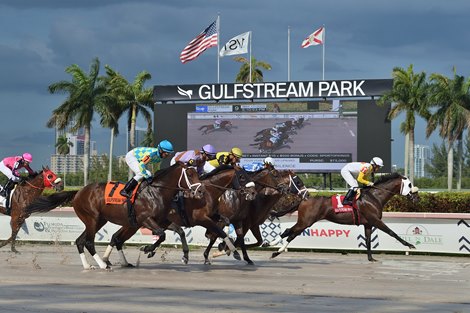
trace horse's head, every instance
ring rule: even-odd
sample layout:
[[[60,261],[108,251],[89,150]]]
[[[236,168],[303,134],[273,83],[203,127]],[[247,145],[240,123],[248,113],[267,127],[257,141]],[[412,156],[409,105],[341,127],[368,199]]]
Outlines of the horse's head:
[[[278,178],[278,172],[272,168],[263,168],[263,169],[253,174],[252,178],[256,185],[259,186],[258,193],[266,195],[274,195],[287,192],[287,186],[282,186],[282,184],[278,181],[277,176]]]
[[[56,188],[56,189],[62,186],[61,182],[62,180],[52,171],[47,167],[42,167],[42,171],[40,172],[28,181],[27,181],[29,186],[30,185],[37,188]]]
[[[400,194],[405,196],[409,198],[413,203],[415,203],[419,201],[419,196],[418,194],[419,188],[415,186],[413,186],[412,182],[406,177],[402,176],[401,181]]]
[[[175,164],[168,168],[159,171],[155,173],[153,180],[159,182],[159,187],[169,187],[175,184],[174,190],[182,190],[184,198],[189,198],[202,199],[204,195],[205,188],[200,181],[196,170],[192,167],[188,167],[180,162],[176,162]]]
[[[288,170],[280,171],[275,170],[272,174],[276,177],[278,177],[279,185],[283,188],[284,192],[290,192],[288,193],[299,195],[302,199],[306,199],[310,196],[308,190],[303,182],[292,170]]]
[[[401,175],[398,173],[391,173],[393,174],[383,176],[378,179],[375,183],[374,188],[388,191],[391,194],[397,194],[402,195],[407,197],[414,202],[419,201],[418,188],[419,187],[413,186],[412,182],[406,177]]]

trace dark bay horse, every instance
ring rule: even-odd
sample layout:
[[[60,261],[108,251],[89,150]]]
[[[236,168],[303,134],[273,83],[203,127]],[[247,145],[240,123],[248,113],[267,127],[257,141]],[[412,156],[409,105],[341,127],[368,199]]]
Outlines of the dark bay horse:
[[[168,214],[171,206],[171,202],[177,192],[182,191],[185,196],[197,199],[202,199],[204,188],[198,178],[195,168],[188,168],[178,161],[172,166],[155,173],[152,182],[140,184],[134,203],[135,221],[130,221],[127,204],[105,204],[105,183],[92,183],[77,191],[72,191],[57,193],[47,197],[42,197],[27,207],[27,213],[46,212],[65,202],[72,200],[72,205],[76,214],[85,225],[85,231],[77,238],[76,243],[84,269],[93,269],[94,267],[89,264],[84,253],[85,246],[102,270],[110,267],[96,252],[94,242],[96,234],[108,221],[125,227],[134,233],[141,227],[145,227],[157,233],[161,238],[165,239],[165,233],[158,224],[157,217],[164,220]],[[199,205],[203,205],[203,200],[195,200],[200,201]]]
[[[185,234],[181,226],[191,227],[199,225],[216,234],[225,240],[231,251],[235,252],[236,250],[223,229],[218,226],[213,217],[216,212],[216,207],[219,198],[225,190],[233,189],[247,201],[254,199],[256,195],[255,186],[249,179],[244,171],[237,167],[227,166],[220,166],[213,171],[200,177],[201,182],[205,188],[204,198],[205,202],[204,205],[200,205],[189,199],[183,200],[186,213],[187,221],[183,220],[180,214],[174,210],[170,210],[164,221],[155,217],[160,226],[164,229],[170,228],[178,233],[181,239],[184,253],[182,260],[186,265],[189,258],[189,249],[186,241]],[[118,232],[113,235],[110,245],[107,251],[111,251],[114,245],[118,251],[122,250],[122,242],[131,237],[136,232],[123,226]],[[161,236],[154,244],[145,246],[141,250],[149,254],[149,258],[154,255],[154,251],[159,245],[163,241]],[[208,256],[208,252],[204,252],[205,264],[211,264]],[[110,254],[106,254],[103,259],[108,259]]]
[[[406,196],[413,201],[419,200],[418,192],[418,188],[413,186],[409,179],[397,173],[393,173],[379,178],[372,187],[366,187],[362,189],[362,195],[357,201],[359,220],[361,225],[364,225],[368,260],[375,261],[371,252],[371,239],[372,227],[376,227],[410,248],[415,249],[413,245],[404,240],[393,231],[381,220],[383,208],[388,201],[395,195],[401,195]],[[298,216],[296,224],[285,230],[281,236],[283,238],[287,237],[286,243],[276,252],[272,254],[272,259],[286,250],[289,243],[293,240],[307,228],[311,226],[316,222],[323,219],[336,223],[343,224],[356,225],[354,215],[349,212],[341,213],[335,213],[332,207],[331,197],[321,196],[323,197],[312,197],[307,200],[300,203],[298,207]]]
[[[16,237],[21,227],[30,214],[25,211],[26,206],[33,202],[37,198],[40,196],[45,188],[54,188],[60,185],[61,179],[57,177],[57,175],[46,167],[43,167],[41,172],[34,177],[27,178],[18,184],[12,193],[11,197],[10,208],[11,221],[10,223],[12,231],[10,238],[0,242],[0,248],[11,242],[11,251],[16,253],[18,252],[15,247],[16,241]],[[6,208],[0,205],[0,213],[4,214],[8,213]]]
[[[218,129],[213,125],[215,124],[204,125],[198,128],[198,130],[201,130],[203,135],[204,135],[217,130],[223,130],[227,131],[231,133],[231,128],[233,127],[232,122],[227,120],[222,120]]]
[[[232,195],[225,193],[221,198],[218,205],[218,211],[220,215],[227,217],[229,221],[233,224],[236,231],[237,237],[234,245],[240,247],[242,251],[244,260],[249,264],[253,264],[247,253],[246,249],[259,246],[263,243],[260,227],[266,220],[269,216],[272,207],[282,197],[291,194],[299,195],[302,200],[308,196],[308,191],[299,177],[291,170],[280,171],[269,169],[264,169],[254,173],[252,178],[256,185],[258,193],[254,201],[249,202]],[[257,241],[253,244],[245,245],[245,235],[250,229]],[[205,234],[210,238],[209,249],[214,243],[217,238],[214,234]],[[224,249],[223,245],[220,245],[219,249]]]
[[[257,146],[260,152],[267,152],[271,153],[282,148],[286,148],[290,149],[291,147],[286,143],[291,142],[293,141],[287,137],[283,139],[281,139],[275,143],[272,142],[269,138],[253,144],[248,144],[251,146]]]

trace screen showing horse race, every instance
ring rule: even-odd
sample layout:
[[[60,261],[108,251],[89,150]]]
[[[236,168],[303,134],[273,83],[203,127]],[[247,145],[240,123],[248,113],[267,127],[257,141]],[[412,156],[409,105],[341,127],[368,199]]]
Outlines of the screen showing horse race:
[[[375,99],[391,89],[393,81],[389,78],[380,80],[352,80],[328,81],[287,82],[243,84],[161,85],[153,87],[155,104],[154,115],[156,140],[168,139],[174,144],[176,151],[199,149],[206,144],[213,144],[218,151],[228,151],[235,146],[241,148],[244,154],[241,164],[263,160],[267,155],[276,158],[276,168],[319,173],[338,172],[347,163],[353,161],[368,161],[375,156],[382,157],[385,165],[382,171],[391,172],[391,123],[387,118],[391,105],[378,106]]]
[[[358,160],[358,104],[362,100],[329,100],[325,101],[246,103],[196,104],[194,112],[187,112],[187,147],[193,147],[198,148],[208,143],[213,144],[218,151],[228,151],[235,146],[241,148],[243,152],[242,164],[254,161],[262,161],[267,155],[276,159],[276,168],[312,172],[335,172],[340,170],[346,163]]]

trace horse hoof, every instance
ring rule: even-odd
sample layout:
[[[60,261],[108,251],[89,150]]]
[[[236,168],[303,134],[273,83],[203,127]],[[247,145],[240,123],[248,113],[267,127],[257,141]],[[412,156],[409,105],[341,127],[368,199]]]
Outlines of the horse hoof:
[[[234,251],[233,253],[233,257],[237,260],[241,260],[240,253],[239,255],[238,251]]]
[[[281,253],[279,252],[274,252],[273,254],[272,252],[271,259],[272,259],[276,257]]]
[[[263,242],[261,246],[262,247],[264,247],[265,248],[270,246],[268,242]]]
[[[211,262],[209,260],[205,260],[204,265],[211,265]]]
[[[223,251],[225,248],[225,242],[222,242],[218,244],[218,249],[219,251]]]
[[[244,261],[248,262],[247,263],[247,265],[254,265],[254,262],[249,259]]]
[[[187,265],[189,260],[187,259],[189,258],[183,257],[181,261],[182,261],[183,264]]]
[[[155,251],[150,251],[152,252],[146,252],[144,253],[148,253],[147,258],[151,258],[152,257],[156,254]]]
[[[136,267],[132,264],[128,263],[128,264],[121,266],[123,267],[128,268],[132,268]]]
[[[111,267],[109,266],[112,266],[112,263],[108,260],[105,261],[105,264],[106,262],[107,266]]]
[[[417,248],[413,245],[411,245],[410,248],[411,249],[415,250]]]

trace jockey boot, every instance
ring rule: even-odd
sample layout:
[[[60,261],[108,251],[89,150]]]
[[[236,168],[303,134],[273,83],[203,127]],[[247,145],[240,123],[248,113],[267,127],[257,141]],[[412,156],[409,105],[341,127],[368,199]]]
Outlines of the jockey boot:
[[[0,196],[3,196],[5,198],[9,195],[15,184],[15,182],[11,179],[9,179],[0,192]]]
[[[128,182],[127,182],[124,188],[120,191],[120,195],[125,196],[123,197],[130,198],[131,196],[133,191],[137,185],[139,183],[133,178]]]
[[[350,189],[349,189],[343,200],[342,204],[345,205],[351,205],[353,204],[353,200],[356,193],[356,190],[352,188]]]

